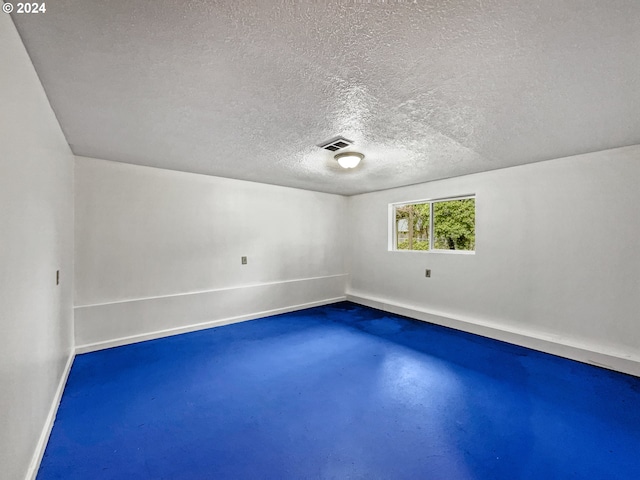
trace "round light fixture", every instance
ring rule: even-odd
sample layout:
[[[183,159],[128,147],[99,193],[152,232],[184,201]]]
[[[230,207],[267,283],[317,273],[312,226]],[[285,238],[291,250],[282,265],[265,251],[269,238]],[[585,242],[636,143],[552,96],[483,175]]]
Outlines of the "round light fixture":
[[[351,169],[357,167],[360,162],[364,157],[364,155],[360,153],[356,152],[343,152],[335,155],[334,157],[342,168]]]

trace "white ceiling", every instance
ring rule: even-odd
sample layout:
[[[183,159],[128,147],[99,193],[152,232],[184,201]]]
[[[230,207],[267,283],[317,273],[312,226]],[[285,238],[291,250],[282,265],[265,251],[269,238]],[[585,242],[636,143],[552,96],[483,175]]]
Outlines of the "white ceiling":
[[[348,195],[621,146],[640,143],[640,0],[445,0],[407,1],[143,0],[57,0],[47,4],[47,14],[12,15],[74,153],[104,159],[303,188]],[[367,157],[356,171],[341,171],[330,154],[314,145],[339,133],[357,142],[354,146]]]

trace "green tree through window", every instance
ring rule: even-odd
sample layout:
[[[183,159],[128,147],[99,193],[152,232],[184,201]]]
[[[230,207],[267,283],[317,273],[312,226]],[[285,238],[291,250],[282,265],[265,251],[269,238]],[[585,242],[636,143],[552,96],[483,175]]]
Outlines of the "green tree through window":
[[[416,204],[404,205],[396,208],[396,244],[398,249],[411,250],[429,250],[430,221],[430,205],[428,204]]]
[[[454,250],[471,251],[475,250],[475,198],[464,198],[420,203],[399,205],[395,207],[395,244],[397,250]]]
[[[434,249],[462,250],[475,250],[475,199],[462,199],[460,200],[454,200],[438,202],[434,202]]]

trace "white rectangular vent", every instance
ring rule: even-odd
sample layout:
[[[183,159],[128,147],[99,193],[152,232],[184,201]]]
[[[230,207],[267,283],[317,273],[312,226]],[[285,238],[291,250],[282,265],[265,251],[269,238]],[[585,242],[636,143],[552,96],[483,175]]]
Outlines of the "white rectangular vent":
[[[319,147],[331,151],[336,151],[346,147],[353,144],[354,142],[345,138],[340,136],[337,136],[332,138],[317,145]]]

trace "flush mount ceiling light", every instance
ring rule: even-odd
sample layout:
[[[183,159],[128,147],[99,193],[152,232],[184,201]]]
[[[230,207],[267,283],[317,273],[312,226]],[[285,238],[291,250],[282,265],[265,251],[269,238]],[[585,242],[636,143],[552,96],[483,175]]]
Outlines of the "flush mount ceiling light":
[[[360,162],[364,157],[364,155],[360,153],[356,152],[343,152],[335,155],[334,157],[342,168],[351,169],[357,167]]]

